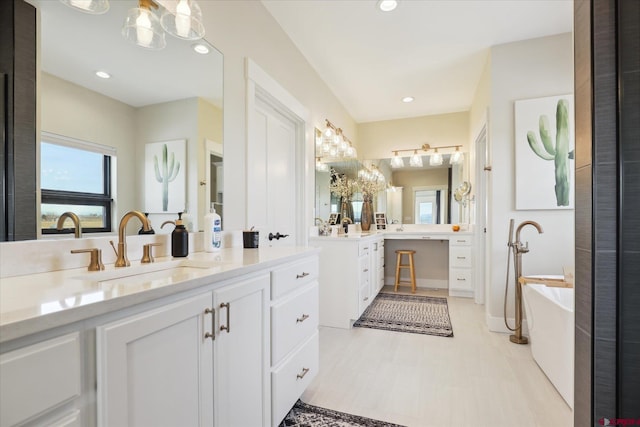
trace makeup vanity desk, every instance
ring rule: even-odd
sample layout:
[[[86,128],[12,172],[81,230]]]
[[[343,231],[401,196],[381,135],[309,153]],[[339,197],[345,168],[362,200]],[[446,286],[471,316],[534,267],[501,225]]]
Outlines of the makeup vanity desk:
[[[388,230],[354,235],[344,234],[336,237],[326,236],[314,236],[309,238],[309,245],[321,248],[320,257],[320,325],[344,328],[350,328],[375,297],[384,284],[393,285],[395,274],[395,248],[416,249],[414,260],[417,272],[424,272],[424,268],[432,269],[438,279],[417,279],[418,287],[447,288],[450,296],[474,297],[473,268],[473,229],[453,232],[450,225],[404,225],[401,232],[396,230],[401,226],[394,224]],[[385,262],[385,247],[388,258]],[[429,241],[428,245],[421,243]]]

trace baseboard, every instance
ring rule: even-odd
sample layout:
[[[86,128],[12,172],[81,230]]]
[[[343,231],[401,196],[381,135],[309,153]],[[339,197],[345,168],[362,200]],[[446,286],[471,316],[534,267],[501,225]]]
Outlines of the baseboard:
[[[508,334],[513,334],[513,331],[510,331],[505,325],[503,317],[498,317],[487,315],[487,323],[488,329],[492,332],[496,332]],[[522,327],[522,331],[523,335],[528,335],[528,329],[527,320],[523,318]],[[509,318],[508,320],[509,326],[513,327],[515,323],[515,318]]]
[[[435,289],[448,289],[448,280],[436,279],[432,279],[416,278],[416,288]],[[385,285],[394,286],[395,282],[395,275],[390,277],[385,277]],[[407,286],[407,284],[403,284],[402,286]]]

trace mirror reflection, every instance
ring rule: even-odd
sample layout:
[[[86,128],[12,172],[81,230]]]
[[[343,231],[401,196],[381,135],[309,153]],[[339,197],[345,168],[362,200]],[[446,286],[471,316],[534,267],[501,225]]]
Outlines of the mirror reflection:
[[[316,203],[315,207],[316,217],[326,221],[341,221],[346,217],[356,223],[362,223],[362,208],[365,197],[362,191],[363,183],[376,182],[372,192],[372,208],[374,213],[384,213],[387,224],[439,224],[462,223],[466,221],[466,205],[464,197],[457,200],[453,191],[463,183],[465,162],[458,164],[450,164],[450,154],[443,154],[442,165],[432,166],[425,160],[422,167],[412,167],[406,162],[404,167],[391,167],[392,158],[381,159],[341,161],[333,159],[325,162],[321,157],[316,159]]]
[[[177,211],[186,211],[193,231],[202,229],[203,217],[213,202],[218,213],[223,217],[223,139],[222,54],[205,40],[187,41],[166,35],[166,47],[161,50],[149,50],[133,45],[122,37],[121,30],[129,9],[137,7],[137,1],[113,1],[108,12],[101,15],[91,15],[74,10],[57,1],[32,0],[40,15],[40,73],[38,87],[38,102],[41,137],[40,153],[41,159],[40,180],[42,199],[40,218],[43,234],[54,232],[57,219],[64,211],[75,211],[80,218],[84,232],[105,231],[125,213],[131,210],[149,211],[149,218],[157,232],[162,221],[177,219]],[[167,153],[167,165],[175,155],[182,154],[183,164],[164,179],[162,174],[163,154],[157,155],[160,168],[157,174],[145,149],[151,143],[185,140],[184,153]],[[170,211],[147,209],[145,201],[148,193],[164,191],[163,184],[176,194],[182,193],[184,202]],[[157,187],[147,188],[146,179],[150,173],[160,177]],[[81,192],[85,197],[75,198],[74,192]],[[67,221],[64,228],[73,228],[71,221]]]

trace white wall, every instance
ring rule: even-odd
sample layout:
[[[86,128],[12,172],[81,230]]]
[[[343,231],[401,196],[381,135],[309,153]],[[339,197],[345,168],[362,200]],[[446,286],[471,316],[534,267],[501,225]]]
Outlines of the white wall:
[[[225,230],[239,230],[246,226],[246,152],[246,109],[245,60],[249,57],[310,111],[311,125],[322,128],[325,117],[342,129],[359,149],[356,124],[337,98],[320,78],[273,18],[259,1],[200,1],[207,32],[206,39],[224,54],[224,134]],[[313,163],[310,158],[308,165],[310,180],[306,187],[313,201]],[[307,140],[311,142],[314,135],[308,135]],[[305,218],[310,225],[313,218]],[[314,146],[308,146],[307,150],[313,150]]]
[[[131,190],[136,178],[135,145],[136,117],[135,108],[72,83],[43,72],[41,76],[40,94],[41,110],[41,130],[73,138],[116,148],[117,156],[117,164],[116,213],[138,208],[135,192]]]
[[[462,151],[468,152],[469,146],[469,111],[454,113],[424,116],[402,119],[362,123],[358,124],[359,156],[364,159],[374,159],[389,158],[393,156],[392,149],[408,149],[420,147],[425,143],[436,146],[463,145]],[[438,152],[443,153],[453,152],[454,148]],[[404,153],[404,156],[408,156],[412,153]]]
[[[487,233],[491,236],[490,253],[490,285],[488,294],[489,328],[501,327],[502,319],[507,256],[508,227],[510,218],[514,218],[516,225],[526,220],[534,220],[541,224],[545,234],[538,235],[534,228],[526,227],[521,234],[521,241],[529,241],[531,251],[523,256],[523,274],[562,274],[562,266],[574,266],[574,210],[545,210],[515,211],[515,198],[514,101],[524,99],[573,93],[573,65],[572,34],[559,35],[501,45],[491,48],[491,85],[489,113],[492,169],[491,176],[491,216]],[[511,290],[509,306],[513,312],[513,290]],[[473,115],[474,121],[481,114],[476,110]]]

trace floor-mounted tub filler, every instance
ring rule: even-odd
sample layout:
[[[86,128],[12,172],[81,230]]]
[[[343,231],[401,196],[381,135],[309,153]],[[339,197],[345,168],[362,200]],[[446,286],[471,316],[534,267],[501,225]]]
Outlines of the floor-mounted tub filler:
[[[570,407],[573,408],[574,385],[574,287],[550,287],[543,284],[528,283],[522,287],[524,304],[532,353],[534,359]]]

